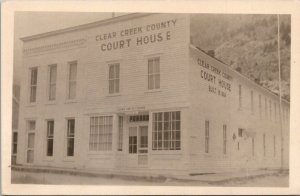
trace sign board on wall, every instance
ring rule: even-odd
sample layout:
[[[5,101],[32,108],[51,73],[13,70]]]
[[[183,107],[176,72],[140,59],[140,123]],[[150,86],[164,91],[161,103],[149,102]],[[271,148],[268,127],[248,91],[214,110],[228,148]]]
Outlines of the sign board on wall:
[[[129,48],[133,46],[141,46],[153,43],[165,42],[171,40],[172,34],[172,28],[176,27],[177,23],[177,19],[170,19],[172,20],[167,20],[134,27],[130,28],[122,29],[121,30],[104,33],[99,34],[95,36],[95,40],[98,44],[99,42],[100,50],[103,52],[123,49],[125,48]]]
[[[227,73],[224,71],[218,68],[214,65],[210,63],[202,58],[198,57],[197,59],[197,63],[200,67],[200,76],[201,78],[209,83],[208,87],[208,91],[213,94],[223,97],[226,97],[228,93],[230,93],[232,89],[232,83],[231,85],[232,80],[232,76]]]

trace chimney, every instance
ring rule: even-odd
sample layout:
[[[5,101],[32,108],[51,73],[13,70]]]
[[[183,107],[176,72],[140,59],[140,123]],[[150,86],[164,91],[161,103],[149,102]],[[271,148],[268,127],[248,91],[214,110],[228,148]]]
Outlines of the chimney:
[[[208,50],[208,52],[207,52],[209,56],[214,57],[215,57],[215,51],[213,50]]]

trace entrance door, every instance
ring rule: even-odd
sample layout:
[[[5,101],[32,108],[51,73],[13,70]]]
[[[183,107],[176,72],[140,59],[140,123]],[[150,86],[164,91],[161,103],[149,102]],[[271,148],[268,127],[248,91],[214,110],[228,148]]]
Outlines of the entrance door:
[[[148,162],[148,126],[132,126],[134,127],[129,127],[129,166],[147,166]]]
[[[28,133],[28,137],[27,150],[27,163],[33,163],[34,159],[34,147],[35,133]]]

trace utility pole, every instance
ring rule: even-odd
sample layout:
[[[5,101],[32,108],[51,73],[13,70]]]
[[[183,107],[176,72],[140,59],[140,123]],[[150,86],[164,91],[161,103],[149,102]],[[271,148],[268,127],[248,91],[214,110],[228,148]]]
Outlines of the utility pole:
[[[281,142],[281,166],[280,168],[282,172],[283,170],[283,164],[284,160],[283,153],[284,151],[283,144],[284,140],[283,137],[282,114],[282,97],[281,80],[281,71],[280,54],[280,30],[279,13],[277,16],[277,36],[278,42],[277,47],[278,45],[278,76],[279,82],[278,80],[279,90],[279,106],[280,124]]]

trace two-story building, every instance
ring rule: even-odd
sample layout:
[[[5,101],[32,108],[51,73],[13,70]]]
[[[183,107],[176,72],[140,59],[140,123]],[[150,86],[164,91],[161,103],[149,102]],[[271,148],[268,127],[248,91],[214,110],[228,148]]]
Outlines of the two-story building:
[[[142,14],[131,14],[87,24],[23,38],[23,76],[22,80],[17,163],[25,165],[98,170],[128,171],[132,172],[182,174],[215,172],[241,168],[281,168],[281,142],[284,142],[284,166],[288,169],[289,102],[282,100],[282,132],[280,128],[280,110],[279,97],[252,81],[218,60],[192,45],[190,41],[191,20],[189,14]]]

